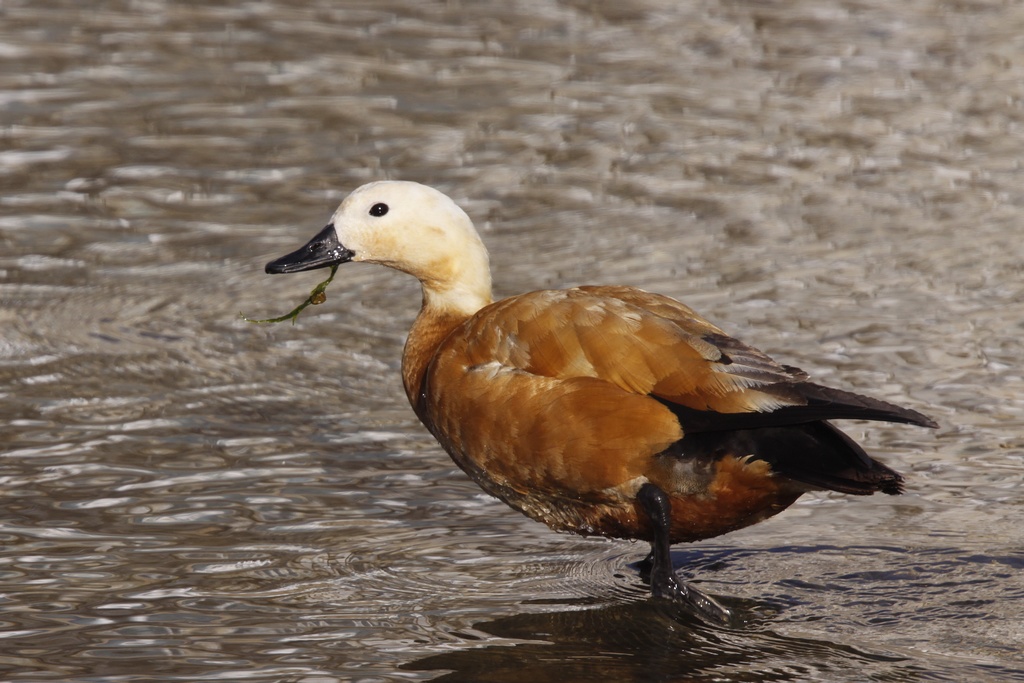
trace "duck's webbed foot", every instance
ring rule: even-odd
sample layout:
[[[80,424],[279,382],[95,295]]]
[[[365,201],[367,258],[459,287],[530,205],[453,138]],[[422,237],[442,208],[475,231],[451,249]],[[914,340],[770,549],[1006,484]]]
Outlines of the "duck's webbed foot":
[[[679,602],[701,616],[723,624],[730,624],[733,620],[733,613],[713,598],[678,578],[673,568],[670,549],[671,501],[668,495],[656,485],[646,482],[637,493],[637,500],[649,518],[654,534],[650,553],[641,564],[641,571],[647,570],[651,592],[654,598],[664,598]]]

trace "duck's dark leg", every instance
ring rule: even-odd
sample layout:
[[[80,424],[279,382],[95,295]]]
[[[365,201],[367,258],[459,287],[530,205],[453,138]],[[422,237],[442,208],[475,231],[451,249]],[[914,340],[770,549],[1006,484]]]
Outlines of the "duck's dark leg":
[[[671,502],[667,494],[654,484],[645,483],[637,493],[637,499],[650,520],[654,535],[651,544],[651,551],[643,563],[649,568],[649,581],[653,597],[670,597],[679,592],[679,582],[674,572],[671,559],[669,537],[671,518]]]
[[[651,552],[641,565],[649,567],[649,582],[652,594],[656,598],[665,598],[681,601],[694,608],[701,614],[723,623],[729,623],[732,619],[732,613],[711,597],[699,591],[692,586],[678,579],[673,568],[671,557],[670,530],[671,526],[671,500],[665,492],[654,484],[645,483],[637,493],[637,500],[648,517],[653,530],[653,539],[651,543]]]

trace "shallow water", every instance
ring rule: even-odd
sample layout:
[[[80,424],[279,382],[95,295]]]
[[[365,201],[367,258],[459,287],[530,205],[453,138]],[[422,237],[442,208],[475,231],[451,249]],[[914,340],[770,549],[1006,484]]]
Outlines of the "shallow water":
[[[552,2],[213,2],[199,6],[155,0],[97,3],[5,0],[0,14],[0,677],[9,681],[245,680],[250,681],[703,681],[1024,680],[1024,547],[1021,540],[1024,386],[1019,367],[1024,316],[1023,244],[1024,7],[1003,2]],[[639,545],[556,535],[480,493],[415,421],[399,387],[399,351],[420,295],[405,276],[355,264],[341,269],[326,302],[291,325],[253,326],[237,317],[281,314],[303,299],[321,273],[270,278],[261,266],[313,236],[350,188],[384,176],[428,182],[453,195],[475,218],[490,248],[498,294],[585,283],[630,283],[681,298],[739,337],[829,383],[924,409],[943,424],[937,432],[895,425],[846,425],[874,454],[908,474],[909,492],[900,498],[809,497],[766,524],[675,551],[677,567],[742,614],[743,624],[729,629],[702,624],[647,600],[634,564],[646,551]]]

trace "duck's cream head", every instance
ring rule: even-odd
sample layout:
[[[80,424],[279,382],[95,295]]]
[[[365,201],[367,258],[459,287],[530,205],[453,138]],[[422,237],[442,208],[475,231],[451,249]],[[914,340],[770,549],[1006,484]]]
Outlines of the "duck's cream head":
[[[443,193],[424,185],[405,181],[380,181],[363,185],[351,193],[341,204],[326,227],[303,247],[266,265],[267,273],[290,273],[331,266],[350,261],[377,263],[411,274],[422,282],[424,297],[424,305],[469,315],[491,302],[491,282],[487,251],[467,214]]]

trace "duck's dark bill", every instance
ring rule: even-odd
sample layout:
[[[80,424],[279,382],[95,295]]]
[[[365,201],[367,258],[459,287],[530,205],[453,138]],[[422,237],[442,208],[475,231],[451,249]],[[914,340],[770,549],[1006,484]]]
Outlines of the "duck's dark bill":
[[[329,224],[304,246],[297,250],[268,263],[265,267],[265,271],[270,274],[293,273],[337,265],[351,260],[354,255],[352,251],[344,247],[338,240],[334,224]]]

